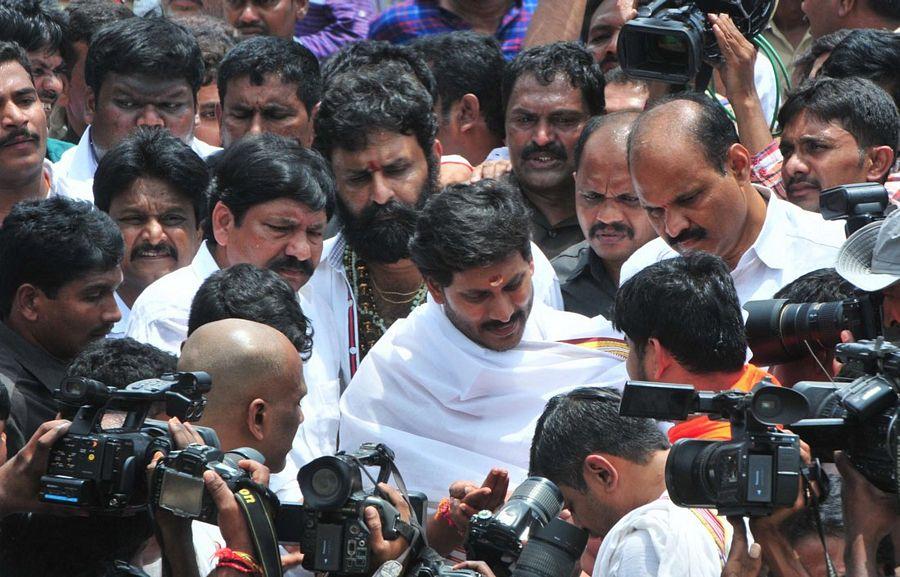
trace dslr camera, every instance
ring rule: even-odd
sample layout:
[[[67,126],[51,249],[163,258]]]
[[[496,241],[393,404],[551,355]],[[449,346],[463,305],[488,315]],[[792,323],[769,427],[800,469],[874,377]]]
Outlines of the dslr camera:
[[[775,508],[792,505],[798,496],[801,462],[799,436],[780,432],[776,425],[788,425],[803,418],[808,412],[806,397],[793,390],[760,382],[748,393],[735,391],[713,392],[697,391],[691,386],[628,381],[625,386],[620,407],[620,415],[668,420],[686,420],[691,413],[705,413],[712,418],[729,419],[733,438],[727,441],[680,439],[674,443],[668,455],[665,473],[666,484],[671,500],[681,507],[714,508],[723,516],[768,516]]]
[[[363,575],[371,570],[370,532],[364,521],[364,510],[370,506],[375,507],[381,516],[382,532],[385,539],[392,540],[402,536],[412,542],[412,528],[400,519],[399,512],[376,487],[371,491],[364,490],[362,480],[363,473],[376,484],[388,481],[394,468],[394,452],[383,444],[365,443],[355,453],[340,452],[333,456],[323,456],[312,461],[299,470],[297,479],[304,498],[304,504],[282,504],[275,520],[279,542],[299,543],[304,555],[302,566],[310,571],[331,573],[335,575]],[[371,477],[364,467],[380,467],[377,480]]]
[[[153,477],[151,500],[158,507],[169,511],[178,516],[196,519],[206,523],[217,524],[217,509],[205,487],[203,476],[204,471],[209,470],[216,472],[234,494],[249,484],[259,494],[261,488],[252,482],[248,473],[237,465],[241,459],[249,459],[264,464],[265,460],[262,454],[254,449],[246,447],[223,453],[220,449],[211,446],[192,444],[182,450],[173,451],[158,462]]]
[[[792,425],[792,430],[811,446],[814,456],[831,462],[834,450],[843,450],[856,469],[874,485],[884,491],[900,495],[897,470],[898,462],[898,433],[897,420],[900,410],[898,399],[900,390],[900,348],[880,339],[836,345],[836,358],[864,374],[850,383],[798,382],[793,389],[805,396],[810,406],[809,417]]]
[[[121,390],[87,378],[67,378],[53,394],[60,403],[79,407],[67,434],[56,443],[50,452],[47,472],[40,480],[41,501],[77,506],[96,513],[115,514],[129,514],[144,509],[147,504],[146,468],[156,451],[168,452],[174,446],[165,422],[146,420],[148,412],[154,403],[164,403],[166,413],[183,421],[197,421],[202,415],[211,382],[209,375],[203,372],[181,372],[131,383]],[[212,429],[196,427],[205,442],[218,447],[218,439]]]
[[[524,543],[530,535],[558,516],[563,507],[564,500],[561,492],[555,484],[543,477],[530,477],[517,487],[505,504],[495,514],[488,510],[481,511],[471,518],[465,545],[468,559],[485,561],[498,577],[507,577],[510,573],[511,567],[520,557]]]
[[[693,81],[703,66],[707,67],[722,60],[721,53],[707,18],[707,13],[728,13],[742,34],[748,39],[762,32],[768,24],[776,5],[775,0],[653,0],[649,4],[639,7],[637,17],[625,24],[620,33],[618,41],[618,59],[622,68],[629,76],[675,84],[687,84]]]

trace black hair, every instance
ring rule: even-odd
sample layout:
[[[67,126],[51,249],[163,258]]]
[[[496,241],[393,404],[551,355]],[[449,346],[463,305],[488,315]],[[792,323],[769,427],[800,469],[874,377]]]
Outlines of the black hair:
[[[217,81],[217,77],[220,64],[225,56],[240,40],[240,34],[233,26],[221,19],[207,14],[198,13],[192,14],[178,15],[175,20],[187,28],[194,36],[198,43],[202,56],[204,67],[204,76],[202,85],[207,86]]]
[[[573,42],[557,42],[538,46],[520,52],[506,67],[502,82],[502,101],[504,110],[508,109],[511,94],[517,81],[527,75],[533,76],[541,85],[548,86],[561,75],[574,88],[580,89],[590,115],[604,114],[605,108],[603,74],[598,64],[594,62],[592,55],[580,44]]]
[[[900,107],[900,35],[886,30],[859,29],[850,31],[844,39],[834,47],[821,69],[821,73],[828,77],[837,78],[857,77],[869,79],[880,86],[889,93],[896,104]]]
[[[435,102],[438,97],[438,90],[434,75],[423,57],[410,46],[395,45],[385,41],[371,40],[364,40],[346,44],[323,63],[322,74],[325,90],[328,90],[337,77],[345,73],[354,73],[378,70],[387,63],[391,63],[401,68],[403,73],[410,74],[422,85]]]
[[[69,364],[66,370],[67,377],[83,377],[96,380],[108,386],[122,388],[136,381],[158,377],[165,373],[171,373],[177,370],[177,357],[154,346],[125,337],[101,339],[94,341],[86,346]]]
[[[330,159],[334,149],[339,148],[350,151],[358,151],[367,147],[369,135],[381,130],[415,137],[427,158],[431,157],[437,131],[437,122],[432,109],[433,105],[432,99],[419,83],[394,63],[390,62],[378,69],[339,75],[326,89],[315,122],[315,147]]]
[[[640,357],[642,357],[648,340],[655,337],[687,371],[699,374],[740,371],[745,363],[747,346],[741,309],[733,281],[727,266],[720,257],[698,252],[660,261],[645,268],[624,283],[617,292],[613,312],[613,326],[626,335]]]
[[[28,283],[34,285],[50,298],[56,298],[57,292],[62,286],[93,272],[111,270],[121,263],[124,252],[124,241],[118,227],[106,213],[96,210],[91,203],[56,196],[43,200],[24,201],[14,205],[0,227],[0,316],[8,318],[16,292],[22,284]]]
[[[817,59],[824,54],[829,53],[841,42],[843,41],[852,30],[850,29],[841,29],[814,39],[810,46],[803,52],[795,56],[793,65],[792,83],[796,86],[800,85],[808,79],[814,64]]]
[[[580,165],[584,149],[590,137],[600,128],[614,122],[624,121],[626,116],[632,117],[631,126],[626,130],[629,135],[633,124],[633,119],[636,119],[638,113],[634,111],[620,111],[613,113],[591,117],[585,125],[575,145],[573,154],[575,163],[575,169],[578,170]]]
[[[896,0],[868,0],[868,5],[872,12],[876,15],[894,22],[900,20],[900,1]]]
[[[789,95],[778,115],[778,122],[782,128],[804,113],[823,122],[836,122],[854,137],[860,150],[874,146],[889,146],[896,152],[900,138],[900,115],[893,100],[885,91],[869,80],[853,77],[840,79],[825,77],[819,77],[805,83]]]
[[[182,25],[163,17],[129,18],[108,24],[95,33],[88,51],[85,67],[85,82],[98,96],[104,80],[109,73],[127,75],[144,75],[156,78],[183,79],[191,88],[194,96],[202,85],[204,74],[204,66],[199,46],[193,35]]]
[[[46,0],[0,0],[0,38],[18,43],[27,52],[45,50],[58,52],[66,63],[71,57],[71,45],[68,39],[68,15],[56,5]]]
[[[834,268],[823,268],[804,274],[780,289],[774,294],[773,299],[785,299],[790,303],[818,303],[838,301],[854,297],[860,297],[868,294],[841,277]]]
[[[31,78],[32,72],[30,62],[27,55],[20,45],[14,42],[0,41],[0,64],[4,64],[8,62],[16,62],[23,67]]]
[[[647,464],[655,453],[669,449],[669,443],[653,419],[619,416],[620,393],[614,388],[582,387],[551,398],[536,424],[530,454],[529,474],[546,478],[558,485],[584,491],[587,486],[584,479],[583,466],[585,458],[592,454],[603,453],[619,457],[638,464]]]
[[[531,261],[530,211],[525,205],[519,192],[508,183],[486,179],[475,183],[451,185],[429,199],[418,218],[415,233],[410,242],[411,258],[423,276],[445,287],[450,285],[455,273],[500,262],[517,252],[527,261]]]
[[[498,78],[502,78],[505,65],[505,60],[499,43],[494,37],[469,31],[454,32],[420,37],[412,46],[426,59],[434,75],[441,104],[441,114],[446,118],[452,105],[470,92],[478,98],[481,113],[489,130],[500,139],[505,138],[503,109]]]
[[[95,205],[101,210],[108,213],[114,197],[129,191],[135,180],[142,178],[154,178],[166,182],[181,196],[189,200],[193,208],[196,222],[200,223],[202,208],[210,181],[209,171],[205,163],[192,149],[166,130],[139,127],[108,152],[99,162],[93,183]]]
[[[221,202],[231,211],[236,225],[240,226],[244,215],[251,207],[280,198],[287,198],[303,204],[313,211],[325,210],[329,219],[333,211],[335,188],[334,178],[329,165],[317,151],[304,148],[294,140],[271,134],[265,134],[242,137],[214,159],[213,178],[204,226],[206,239],[215,242],[212,229],[211,215],[216,203]]]
[[[311,51],[293,40],[263,36],[258,36],[240,42],[226,54],[219,67],[218,74],[218,89],[221,103],[225,101],[228,82],[233,79],[248,76],[252,85],[262,85],[267,75],[277,75],[283,84],[297,84],[297,97],[304,104],[307,114],[311,115],[314,107],[321,98],[322,84],[318,61]]]
[[[825,535],[840,538],[845,537],[845,528],[842,511],[842,498],[841,494],[842,480],[839,475],[828,475],[829,485],[829,492],[820,502],[818,507],[822,530]],[[815,511],[812,507],[807,505],[784,520],[781,525],[781,529],[791,546],[796,546],[804,539],[808,538],[819,539],[819,533],[817,516]]]
[[[709,165],[725,174],[728,151],[733,144],[739,143],[738,135],[734,124],[727,115],[721,105],[702,93],[687,92],[668,95],[653,101],[644,112],[636,119],[628,139],[628,154],[630,167],[635,144],[639,138],[642,138],[645,127],[647,112],[665,104],[681,101],[688,101],[697,105],[693,108],[696,113],[687,125],[687,129],[695,144],[701,148]]]
[[[89,46],[95,33],[106,24],[117,21],[135,17],[134,13],[126,5],[108,0],[72,0],[66,7],[69,18],[68,39],[71,44],[82,42]],[[75,56],[73,51],[70,59],[66,62],[70,73],[75,64]]]
[[[225,319],[236,318],[252,321],[275,328],[286,336],[305,360],[309,359],[313,344],[313,328],[301,309],[296,293],[277,273],[248,264],[241,263],[216,272],[205,280],[193,298],[188,323],[188,336],[205,324]]]

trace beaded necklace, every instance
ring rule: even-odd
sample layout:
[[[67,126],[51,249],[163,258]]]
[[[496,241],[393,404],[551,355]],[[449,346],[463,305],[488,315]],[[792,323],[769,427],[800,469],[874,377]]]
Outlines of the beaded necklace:
[[[358,317],[359,356],[361,361],[371,348],[386,331],[389,326],[377,311],[373,280],[370,276],[368,268],[362,260],[358,258],[354,251],[347,245],[344,250],[343,261],[345,272],[351,281],[351,287],[356,300]],[[427,295],[427,289],[424,282],[409,303],[409,312],[424,302]]]

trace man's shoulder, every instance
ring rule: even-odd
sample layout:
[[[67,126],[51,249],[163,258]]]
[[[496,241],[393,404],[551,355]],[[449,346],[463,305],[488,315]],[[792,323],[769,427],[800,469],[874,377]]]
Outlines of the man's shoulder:
[[[396,40],[398,34],[405,34],[416,28],[416,24],[418,20],[428,15],[435,10],[428,2],[424,3],[418,0],[403,0],[394,4],[383,10],[373,22],[370,27],[369,37],[378,40]]]
[[[846,239],[843,221],[832,221],[826,220],[818,213],[809,211],[787,201],[777,199],[787,225],[779,228],[785,235],[803,243],[810,243],[839,249]]]
[[[555,257],[550,262],[558,277],[561,284],[564,284],[581,271],[587,263],[587,251],[592,249],[586,240],[569,247]]]
[[[620,286],[627,280],[644,268],[659,261],[679,256],[679,254],[673,249],[661,238],[657,237],[644,245],[638,249],[626,260],[621,269],[620,276]]]
[[[131,309],[131,316],[146,314],[152,311],[160,312],[164,310],[189,310],[194,295],[202,283],[189,265],[178,269],[158,279],[148,286],[136,299]]]

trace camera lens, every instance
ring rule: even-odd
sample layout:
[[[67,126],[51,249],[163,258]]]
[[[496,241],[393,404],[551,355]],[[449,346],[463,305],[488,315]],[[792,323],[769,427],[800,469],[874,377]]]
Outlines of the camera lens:
[[[588,539],[588,532],[582,529],[556,518],[547,525],[534,533],[524,548],[512,573],[513,577],[554,577],[571,575],[576,562],[580,558]]]
[[[850,314],[859,314],[859,310],[846,310],[844,301],[817,303],[788,304],[786,298],[747,302],[744,307],[748,314],[745,328],[749,347],[753,353],[753,363],[760,365],[768,365],[786,362],[803,358],[808,354],[807,342],[815,344],[822,348],[830,348],[839,343],[841,331],[848,328],[851,322]]]
[[[339,456],[324,456],[312,461],[300,469],[297,478],[306,505],[315,510],[330,510],[339,508],[343,506],[354,490],[361,489],[361,481],[359,469],[347,462]]]
[[[315,492],[323,498],[328,498],[338,491],[340,484],[339,479],[334,471],[330,469],[322,469],[315,472],[312,477],[312,487]]]
[[[679,506],[694,507],[715,506],[715,492],[711,491],[707,479],[709,459],[719,442],[689,439],[680,439],[672,446],[666,464],[665,474],[667,490],[672,501]]]
[[[547,523],[561,512],[564,501],[562,494],[556,485],[547,479],[540,477],[529,477],[520,485],[516,489],[507,503],[517,500],[523,500],[538,514],[543,524]]]

